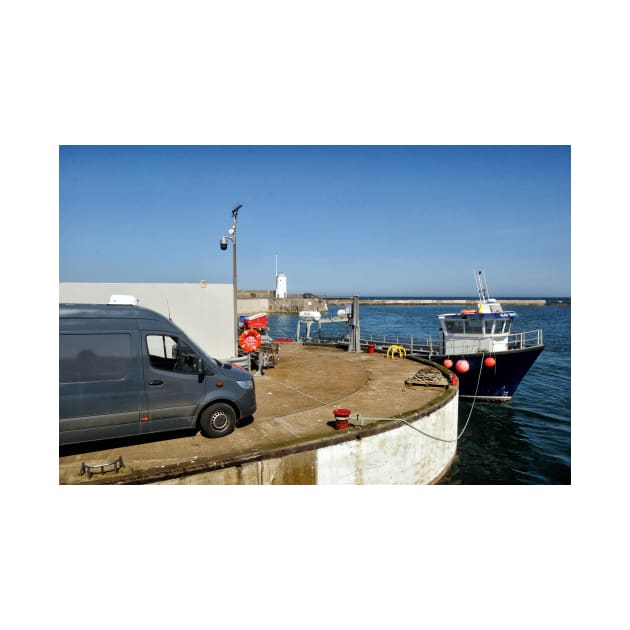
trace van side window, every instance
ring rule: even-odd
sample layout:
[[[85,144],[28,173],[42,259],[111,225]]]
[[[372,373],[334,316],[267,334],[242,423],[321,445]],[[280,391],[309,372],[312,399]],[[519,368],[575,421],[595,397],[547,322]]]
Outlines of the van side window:
[[[151,366],[156,369],[181,373],[196,373],[196,365],[198,358],[195,352],[183,341],[169,335],[146,335],[147,348]]]
[[[115,380],[124,380],[128,375],[131,362],[131,335],[122,333],[107,333],[105,334],[60,334],[59,362],[60,378],[60,383]]]

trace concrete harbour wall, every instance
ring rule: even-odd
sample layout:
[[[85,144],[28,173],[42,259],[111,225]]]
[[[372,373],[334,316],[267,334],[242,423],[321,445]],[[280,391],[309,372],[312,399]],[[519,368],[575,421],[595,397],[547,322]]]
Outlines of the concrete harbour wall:
[[[455,454],[457,443],[439,441],[421,434],[406,424],[394,430],[372,436],[368,438],[346,442],[318,450],[317,456],[318,484],[428,484],[442,475]],[[454,440],[457,435],[457,396],[448,405],[413,423],[417,428],[430,435],[446,440]]]
[[[370,432],[363,431],[359,433],[340,432],[331,440],[319,440],[313,443],[278,449],[277,454],[271,451],[265,456],[258,456],[212,470],[198,472],[155,482],[166,485],[308,485],[431,484],[446,473],[455,455],[458,424],[458,395],[453,395],[434,407],[405,419],[422,432],[395,421],[383,422],[373,426]]]

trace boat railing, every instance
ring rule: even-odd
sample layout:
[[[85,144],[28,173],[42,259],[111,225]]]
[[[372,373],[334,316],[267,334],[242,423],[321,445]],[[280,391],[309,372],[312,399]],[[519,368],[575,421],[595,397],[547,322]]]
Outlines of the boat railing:
[[[508,335],[508,347],[511,349],[523,349],[543,345],[543,333],[542,329],[533,330],[524,332],[519,332]]]
[[[376,350],[385,350],[393,345],[402,346],[408,354],[415,354],[430,358],[432,356],[445,354],[444,348],[441,337],[434,339],[430,336],[425,338],[410,336],[371,334],[362,333],[360,339],[361,348],[366,349],[372,344]],[[513,333],[501,338],[503,347],[507,346],[508,350],[523,349],[543,345],[543,333],[542,329]],[[312,338],[302,340],[310,343],[324,345],[343,345],[349,343],[348,335],[341,333],[330,335],[315,334]]]

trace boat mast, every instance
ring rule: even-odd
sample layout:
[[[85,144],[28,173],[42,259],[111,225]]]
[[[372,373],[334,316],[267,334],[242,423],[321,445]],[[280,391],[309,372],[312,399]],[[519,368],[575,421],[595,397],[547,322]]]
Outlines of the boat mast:
[[[489,294],[486,281],[484,276],[483,271],[478,271],[475,276],[478,294],[481,302],[487,302],[489,299]]]

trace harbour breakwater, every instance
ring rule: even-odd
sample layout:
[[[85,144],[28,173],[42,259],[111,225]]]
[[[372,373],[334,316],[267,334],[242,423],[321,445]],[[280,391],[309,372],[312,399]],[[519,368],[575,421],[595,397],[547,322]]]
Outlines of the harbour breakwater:
[[[238,300],[238,313],[243,315],[260,312],[273,313],[296,313],[300,311],[317,311],[323,313],[327,312],[330,308],[339,308],[352,302],[352,296],[346,297],[322,297],[308,294],[292,296],[285,298],[275,298],[272,291],[239,291]],[[476,307],[478,300],[471,298],[359,298],[359,306],[433,306],[437,305],[472,306]],[[545,306],[551,303],[549,299],[507,298],[498,298],[497,301],[504,305],[519,306]],[[554,305],[570,305],[570,301],[563,301],[553,300]]]
[[[412,306],[425,305],[475,305],[480,301],[477,299],[454,299],[450,298],[438,299],[426,299],[382,298],[369,298],[363,299],[359,298],[359,305],[376,305],[381,306],[388,305],[403,306],[408,305]],[[526,306],[543,306],[547,304],[547,299],[496,299],[499,303],[504,304]],[[328,304],[339,305],[348,302],[348,299],[327,299]]]

